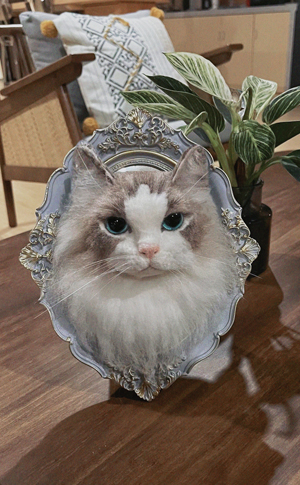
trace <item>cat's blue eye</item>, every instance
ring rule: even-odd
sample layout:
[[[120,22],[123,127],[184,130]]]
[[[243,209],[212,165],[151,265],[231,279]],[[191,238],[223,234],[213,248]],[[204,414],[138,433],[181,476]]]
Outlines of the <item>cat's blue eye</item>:
[[[112,234],[117,235],[123,234],[127,231],[128,227],[126,220],[120,217],[110,217],[106,220],[105,225],[106,229]]]
[[[181,213],[173,213],[169,215],[163,220],[162,227],[162,228],[169,231],[173,231],[178,229],[182,226],[184,219],[183,214]]]

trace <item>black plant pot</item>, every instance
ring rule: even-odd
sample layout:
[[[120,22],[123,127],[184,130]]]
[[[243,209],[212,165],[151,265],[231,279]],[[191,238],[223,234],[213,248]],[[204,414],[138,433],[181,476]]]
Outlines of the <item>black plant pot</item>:
[[[267,269],[269,257],[270,241],[271,228],[272,210],[266,205],[261,202],[262,198],[262,192],[263,182],[261,179],[257,184],[251,187],[233,188],[233,192],[236,199],[242,206],[242,217],[249,229],[251,237],[259,243],[261,250],[256,260],[252,264],[251,276],[252,275],[258,276]]]

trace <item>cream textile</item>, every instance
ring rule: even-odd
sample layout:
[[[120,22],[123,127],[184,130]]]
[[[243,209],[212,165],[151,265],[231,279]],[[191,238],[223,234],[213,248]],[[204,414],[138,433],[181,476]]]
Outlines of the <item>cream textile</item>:
[[[96,60],[84,65],[82,74],[78,80],[84,100],[91,116],[95,117],[101,127],[105,127],[119,117],[127,113],[131,107],[120,94],[122,90],[156,89],[152,82],[148,79],[146,75],[165,75],[181,80],[181,78],[164,56],[162,52],[173,52],[174,48],[167,32],[163,24],[159,19],[149,16],[142,18],[122,18],[114,16],[100,17],[69,13],[62,13],[54,22],[69,54],[89,52],[95,52]]]

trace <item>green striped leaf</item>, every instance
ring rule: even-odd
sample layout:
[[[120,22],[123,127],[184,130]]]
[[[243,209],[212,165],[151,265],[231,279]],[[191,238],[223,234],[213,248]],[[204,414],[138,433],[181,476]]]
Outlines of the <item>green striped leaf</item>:
[[[266,125],[262,125],[256,121],[252,120],[246,120],[248,121],[243,121],[239,124],[237,132],[232,133],[232,139],[236,152],[245,164],[254,165],[272,157],[275,146],[275,136],[272,130]]]
[[[166,89],[176,91],[180,91],[195,94],[188,86],[177,80],[167,76],[157,75],[155,76],[147,76],[154,84],[163,90]]]
[[[276,146],[278,146],[292,138],[297,135],[300,134],[300,121],[291,121],[289,122],[281,122],[270,125],[270,127],[272,130],[275,136],[276,140]]]
[[[282,164],[287,171],[299,182],[300,182],[300,150],[296,150],[287,155],[283,157],[282,158]]]
[[[218,110],[222,115],[228,123],[232,124],[232,119],[230,111],[218,98],[214,97],[213,96],[213,101],[215,105]]]
[[[137,107],[139,103],[165,103],[169,104],[174,102],[169,97],[164,94],[155,91],[145,90],[140,90],[136,91],[126,91],[121,93],[124,98],[131,104]]]
[[[163,103],[139,103],[137,106],[150,112],[154,114],[157,114],[165,116],[171,119],[178,120],[182,120],[186,122],[190,122],[194,118],[194,114],[190,112],[181,106],[179,105]]]
[[[232,98],[230,90],[224,79],[218,69],[209,61],[200,55],[189,53],[182,53],[165,53],[165,55],[174,68],[181,74],[184,79],[196,87],[211,95],[221,99],[224,104],[229,105],[234,105],[235,103]]]
[[[197,128],[201,127],[202,123],[206,121],[207,119],[207,113],[205,112],[203,112],[193,119],[191,123],[182,129],[183,132],[186,136]]]
[[[272,123],[285,114],[297,107],[300,103],[300,86],[289,89],[272,100],[270,104],[266,108],[263,113],[263,121],[268,124]]]
[[[255,76],[249,76],[243,81],[242,88],[246,102],[247,103],[249,96],[249,88],[251,89],[252,97],[251,104],[249,110],[248,119],[256,119],[259,114],[268,104],[275,94],[277,89],[277,83],[259,78]]]
[[[186,92],[172,91],[168,89],[163,89],[163,91],[175,101],[182,105],[185,108],[197,115],[205,111],[207,114],[207,122],[216,132],[220,132],[224,130],[225,126],[225,122],[223,117],[219,111],[212,105],[205,101],[195,94],[188,93]]]
[[[159,114],[178,120],[183,120],[189,122],[193,120],[195,116],[193,112],[185,108],[181,105],[175,102],[170,98],[164,94],[158,93],[153,91],[141,90],[139,91],[132,91],[122,92],[123,97],[131,104],[136,107],[144,108],[145,109],[152,113]]]

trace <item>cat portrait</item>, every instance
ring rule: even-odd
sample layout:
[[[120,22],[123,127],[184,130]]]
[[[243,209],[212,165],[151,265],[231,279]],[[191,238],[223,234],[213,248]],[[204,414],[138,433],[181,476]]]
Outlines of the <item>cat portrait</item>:
[[[73,163],[72,190],[69,203],[60,220],[53,253],[53,274],[51,283],[56,298],[75,331],[76,338],[82,348],[93,355],[94,359],[123,376],[128,372],[142,374],[147,382],[155,382],[161,369],[175,369],[187,356],[192,347],[214,329],[231,290],[238,279],[232,242],[224,227],[212,197],[209,182],[209,166],[203,148],[196,146],[186,151],[173,171],[165,172],[159,170],[111,172],[88,145],[80,145],[74,150]]]

